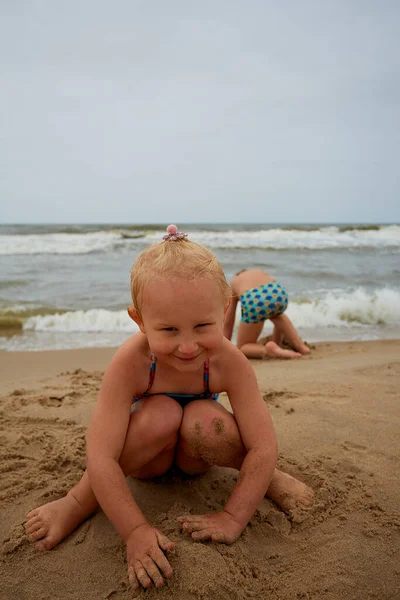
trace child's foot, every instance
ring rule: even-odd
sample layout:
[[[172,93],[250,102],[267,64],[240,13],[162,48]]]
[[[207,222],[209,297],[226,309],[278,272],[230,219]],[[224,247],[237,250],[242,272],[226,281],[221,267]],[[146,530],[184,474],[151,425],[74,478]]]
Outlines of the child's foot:
[[[303,345],[299,348],[299,352],[303,355],[306,355],[310,354],[311,351],[309,347],[304,344],[301,344]]]
[[[82,522],[87,518],[92,511],[88,513],[83,508],[69,492],[65,497],[39,507],[29,512],[26,518],[25,529],[26,533],[37,549],[42,550],[50,550],[66,537]]]
[[[275,469],[275,471],[269,487],[267,491],[266,496],[272,500],[287,513],[299,508],[308,508],[313,504],[314,496],[314,492],[310,487],[286,473]]]
[[[292,359],[299,358],[303,355],[301,353],[291,350],[284,349],[279,346],[273,341],[270,341],[265,344],[264,349],[265,347],[265,352],[264,356],[269,358]]]

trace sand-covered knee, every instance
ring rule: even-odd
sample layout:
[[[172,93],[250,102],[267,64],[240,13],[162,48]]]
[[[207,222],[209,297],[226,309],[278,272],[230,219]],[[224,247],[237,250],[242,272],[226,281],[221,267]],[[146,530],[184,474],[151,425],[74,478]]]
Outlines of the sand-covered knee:
[[[214,429],[214,431],[217,435],[221,434],[224,430],[225,426],[223,421],[221,418],[217,417],[215,417],[212,421],[212,425]]]
[[[200,422],[198,421],[196,421],[194,425],[194,431],[197,435],[201,434],[202,430],[202,426]]]

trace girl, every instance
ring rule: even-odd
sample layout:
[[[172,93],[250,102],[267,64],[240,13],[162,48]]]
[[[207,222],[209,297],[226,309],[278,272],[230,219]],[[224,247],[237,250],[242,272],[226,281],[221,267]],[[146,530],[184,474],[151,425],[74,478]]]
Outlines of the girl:
[[[126,543],[129,581],[134,589],[163,586],[164,578],[172,576],[172,568],[164,552],[173,549],[174,543],[149,523],[132,497],[125,478],[129,475],[138,478],[151,478],[165,473],[174,463],[187,474],[199,474],[216,465],[236,468],[240,473],[235,487],[222,511],[204,515],[184,515],[178,519],[184,531],[189,532],[193,539],[232,543],[240,536],[266,493],[286,511],[298,504],[311,504],[313,493],[307,486],[276,469],[276,440],[271,418],[260,394],[254,372],[243,354],[223,336],[224,316],[229,306],[231,293],[221,266],[213,254],[201,245],[191,242],[172,225],[163,241],[150,247],[137,258],[131,273],[132,304],[127,311],[141,330],[119,348],[105,374],[89,428],[87,440],[87,469],[79,483],[63,498],[35,509],[27,515],[26,531],[38,549],[49,550],[69,534],[100,505]],[[220,391],[227,391],[233,412],[229,412],[217,402]]]
[[[237,340],[237,347],[249,358],[275,358],[290,359],[297,358],[310,353],[309,348],[303,343],[291,321],[284,313],[288,304],[288,295],[283,286],[267,273],[260,269],[245,269],[236,274],[231,280],[232,300],[228,310],[224,325],[224,334],[230,341],[232,334],[235,320],[237,304],[240,300],[241,308],[241,320],[238,331]],[[267,319],[270,319],[274,326],[272,340],[263,345],[256,343]],[[285,338],[295,350],[289,350],[281,347]]]

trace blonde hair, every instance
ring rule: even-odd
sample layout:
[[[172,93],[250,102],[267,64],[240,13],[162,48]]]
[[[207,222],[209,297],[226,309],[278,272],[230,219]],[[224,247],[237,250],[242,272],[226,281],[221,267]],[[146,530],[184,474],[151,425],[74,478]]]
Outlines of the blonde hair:
[[[233,296],[221,265],[215,255],[205,247],[186,239],[167,240],[154,244],[142,252],[134,262],[131,272],[131,293],[134,306],[140,316],[140,310],[143,291],[147,284],[158,278],[176,277],[190,281],[203,277],[211,277],[218,283],[225,303]]]

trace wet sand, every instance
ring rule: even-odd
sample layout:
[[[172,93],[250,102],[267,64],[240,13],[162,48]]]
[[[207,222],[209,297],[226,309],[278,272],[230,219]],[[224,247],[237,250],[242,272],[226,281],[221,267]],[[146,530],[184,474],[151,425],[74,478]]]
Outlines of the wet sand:
[[[206,475],[190,479],[175,472],[149,482],[130,481],[131,489],[149,520],[176,542],[176,550],[170,559],[175,575],[165,588],[145,592],[146,598],[186,600],[243,600],[249,598],[275,600],[398,599],[400,586],[400,499],[399,487],[400,439],[400,341],[318,343],[310,357],[292,361],[252,361],[262,393],[271,412],[278,435],[280,467],[314,487],[316,499],[312,510],[287,516],[269,501],[263,501],[241,538],[232,546],[194,542],[181,532],[176,517],[187,512],[219,511],[235,483],[236,471],[214,467]],[[61,496],[79,479],[85,465],[85,434],[103,372],[115,349],[93,349],[31,353],[0,353],[1,376],[0,399],[0,433],[1,471],[0,496],[2,561],[0,567],[0,598],[7,600],[101,599],[126,600],[132,596],[127,583],[124,545],[106,517],[99,511],[52,551],[39,554],[27,540],[23,528],[25,513],[34,507]]]

